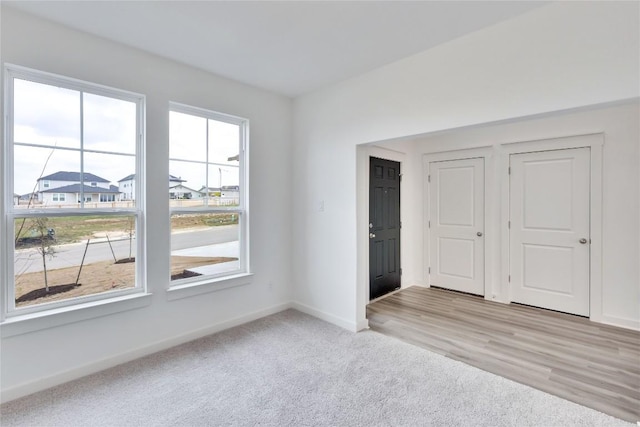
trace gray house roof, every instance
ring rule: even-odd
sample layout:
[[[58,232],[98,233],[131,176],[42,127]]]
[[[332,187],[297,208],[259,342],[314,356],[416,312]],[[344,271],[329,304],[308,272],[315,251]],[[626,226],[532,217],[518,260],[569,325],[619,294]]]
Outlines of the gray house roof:
[[[170,188],[168,189],[174,189],[179,187],[193,192],[200,193],[201,191],[190,188],[185,186],[181,184],[177,184],[173,186],[168,187]]]
[[[60,171],[50,175],[39,178],[38,181],[42,180],[63,181],[78,182],[82,181],[80,172]],[[87,172],[84,172],[84,182],[109,182],[108,180]]]
[[[121,193],[115,186],[109,186],[112,187],[108,189],[99,187],[94,187],[85,185],[83,186],[80,184],[72,184],[66,186],[50,189],[42,191],[42,193],[80,193],[82,188],[85,194],[108,193]]]
[[[131,174],[117,181],[120,182],[127,181],[131,180],[135,178],[135,174]]]

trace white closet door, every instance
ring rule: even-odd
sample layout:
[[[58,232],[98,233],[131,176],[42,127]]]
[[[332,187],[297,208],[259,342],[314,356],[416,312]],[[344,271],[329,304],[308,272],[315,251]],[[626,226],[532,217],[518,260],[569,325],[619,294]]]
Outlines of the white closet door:
[[[436,162],[429,163],[430,186],[430,285],[480,295],[484,294],[484,158],[479,158]]]
[[[511,155],[510,160],[510,279],[512,301],[584,316],[589,316],[589,271],[590,241],[589,237],[590,223],[590,148],[579,148]]]

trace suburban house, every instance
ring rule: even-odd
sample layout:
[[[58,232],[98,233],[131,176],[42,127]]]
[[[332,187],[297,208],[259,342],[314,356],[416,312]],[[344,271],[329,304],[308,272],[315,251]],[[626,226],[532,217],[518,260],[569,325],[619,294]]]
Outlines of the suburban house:
[[[460,413],[495,409],[494,396],[505,400],[504,411],[521,402],[497,388],[475,383],[473,373],[511,366],[501,379],[537,388],[535,398],[521,398],[540,414],[551,399],[569,400],[633,424],[640,418],[640,2],[396,1],[318,2],[41,2],[1,1],[0,6],[0,61],[3,67],[4,176],[12,176],[15,150],[50,151],[51,140],[32,130],[34,141],[11,140],[14,95],[34,80],[54,93],[62,82],[64,90],[101,94],[127,114],[123,130],[139,142],[135,168],[114,187],[106,179],[85,173],[83,194],[91,200],[141,200],[132,207],[115,208],[104,215],[126,215],[140,226],[134,240],[129,233],[126,251],[136,251],[135,276],[129,289],[110,288],[97,294],[21,308],[14,303],[17,276],[3,270],[0,315],[1,342],[0,391],[3,402],[47,415],[48,396],[37,395],[34,405],[18,399],[135,360],[139,369],[162,358],[139,359],[240,325],[240,339],[208,339],[170,352],[183,361],[171,366],[172,380],[155,382],[168,390],[141,392],[148,415],[178,396],[177,416],[196,411],[203,426],[217,405],[207,400],[208,389],[181,382],[183,369],[204,376],[192,363],[208,364],[210,375],[246,385],[247,395],[229,395],[237,410],[275,416],[301,406],[301,417],[288,425],[493,425],[490,421],[454,418]],[[285,334],[254,341],[255,328],[244,324],[273,315],[284,316],[292,309],[321,320],[335,338],[309,343],[337,347],[354,336],[360,341],[336,364],[301,356],[286,366],[277,365],[281,338],[313,338],[314,330],[296,316]],[[237,159],[241,186],[190,189],[182,178],[168,174],[175,116],[185,116],[184,159],[215,170]],[[45,205],[77,204],[81,193],[79,173],[61,171],[38,180],[38,199]],[[239,348],[250,359],[246,372],[258,372],[245,383],[200,351],[203,341],[225,351]],[[346,372],[352,364],[363,367],[334,382],[297,376],[277,394],[262,388],[262,373]],[[172,279],[179,261],[230,258],[235,270]],[[0,241],[12,235],[13,218],[42,216],[9,205],[14,191],[12,180],[2,180]],[[405,415],[443,395],[467,400],[450,407],[440,398],[430,415],[451,414],[440,421],[385,418],[386,411],[407,404]],[[450,384],[417,398],[404,381],[427,368],[431,377],[447,376]],[[388,338],[394,331],[404,344],[364,361],[352,354]],[[215,196],[237,202],[230,206],[169,201],[166,190],[176,198]],[[219,217],[222,227],[201,224],[173,233],[172,224],[199,216]],[[405,356],[416,346],[445,349],[427,365]],[[462,378],[436,367],[436,359],[461,361],[472,372]],[[135,394],[115,392],[84,406],[99,413],[103,400],[113,400],[124,408]],[[113,379],[108,371],[75,388],[86,396]],[[10,243],[0,246],[0,266],[17,266],[19,252]],[[75,398],[59,392],[53,404],[73,413]],[[568,416],[548,421],[547,425],[599,424]],[[335,410],[353,411],[353,418],[334,423],[328,416]],[[388,375],[397,361],[403,361],[407,378]],[[352,394],[333,394],[335,385],[348,381]],[[114,387],[135,385],[120,370]],[[524,406],[520,424],[537,424]],[[528,343],[512,344],[526,331],[535,333]],[[72,101],[68,110],[79,123],[83,115]],[[106,142],[94,151],[117,157]],[[132,424],[171,423],[132,417]],[[350,397],[368,393],[368,401],[355,405]],[[229,136],[233,143],[216,145],[215,135]],[[308,402],[320,395],[332,400],[316,406]],[[285,394],[295,401],[291,406],[277,406]],[[374,312],[382,305],[400,319]],[[222,424],[241,424],[232,412]],[[118,121],[104,119],[105,135]],[[70,143],[55,150],[86,150]],[[474,336],[455,322],[479,329]],[[515,355],[520,347],[531,352],[527,358]],[[199,400],[185,397],[194,390],[202,393]],[[543,365],[557,356],[571,360]],[[579,336],[575,349],[562,346]],[[509,373],[524,373],[529,379],[516,379]],[[251,345],[259,341],[265,357]],[[213,161],[206,153],[222,151]],[[544,319],[533,323],[532,311]]]
[[[38,201],[44,205],[77,205],[83,196],[85,202],[115,202],[119,197],[120,192],[116,186],[111,185],[108,180],[87,172],[83,173],[84,181],[82,186],[81,173],[77,172],[60,171],[43,177],[38,179]]]
[[[118,188],[121,193],[121,200],[126,201],[135,200],[135,174],[131,174],[118,181]],[[180,185],[186,181],[172,175],[169,175],[169,188],[175,187]],[[191,191],[196,191],[194,190],[188,190]]]
[[[221,193],[221,189],[220,188],[212,187],[208,187],[202,186],[198,191],[202,196],[203,197],[207,196],[212,197],[220,197]]]
[[[220,197],[223,199],[235,201],[239,200],[240,194],[240,187],[236,185],[233,185],[229,186],[222,186],[220,190]]]
[[[200,191],[192,189],[181,184],[177,184],[169,187],[169,193],[170,199],[193,199],[202,198],[203,195]]]

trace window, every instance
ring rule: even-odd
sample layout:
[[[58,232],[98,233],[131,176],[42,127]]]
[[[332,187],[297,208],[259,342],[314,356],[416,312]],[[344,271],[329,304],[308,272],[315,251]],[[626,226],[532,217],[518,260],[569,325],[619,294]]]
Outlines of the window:
[[[100,194],[100,202],[115,202],[115,194]]]
[[[248,248],[247,235],[248,213],[246,208],[247,188],[246,164],[248,120],[197,108],[171,103],[170,120],[170,149],[168,189],[167,196],[170,200],[171,214],[171,280],[173,285],[179,285],[248,272]]]
[[[4,151],[6,155],[3,184],[5,194],[35,194],[24,204],[14,206],[5,203],[2,212],[4,219],[3,259],[14,259],[2,273],[3,318],[136,293],[143,292],[142,269],[144,255],[141,249],[143,212],[141,200],[125,203],[100,204],[91,194],[102,188],[109,189],[105,201],[115,202],[117,191],[117,179],[140,171],[143,160],[142,143],[144,96],[12,65],[5,67],[7,118]],[[140,195],[143,188],[139,179],[136,194]]]

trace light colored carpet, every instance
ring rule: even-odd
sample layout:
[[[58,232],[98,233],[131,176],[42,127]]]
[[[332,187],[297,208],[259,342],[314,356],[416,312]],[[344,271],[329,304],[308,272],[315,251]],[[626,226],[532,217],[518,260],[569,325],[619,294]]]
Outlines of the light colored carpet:
[[[598,412],[371,331],[354,334],[293,310],[284,312],[159,353],[0,406],[2,426],[327,426],[462,426],[473,425],[496,426],[615,426],[632,425]]]

